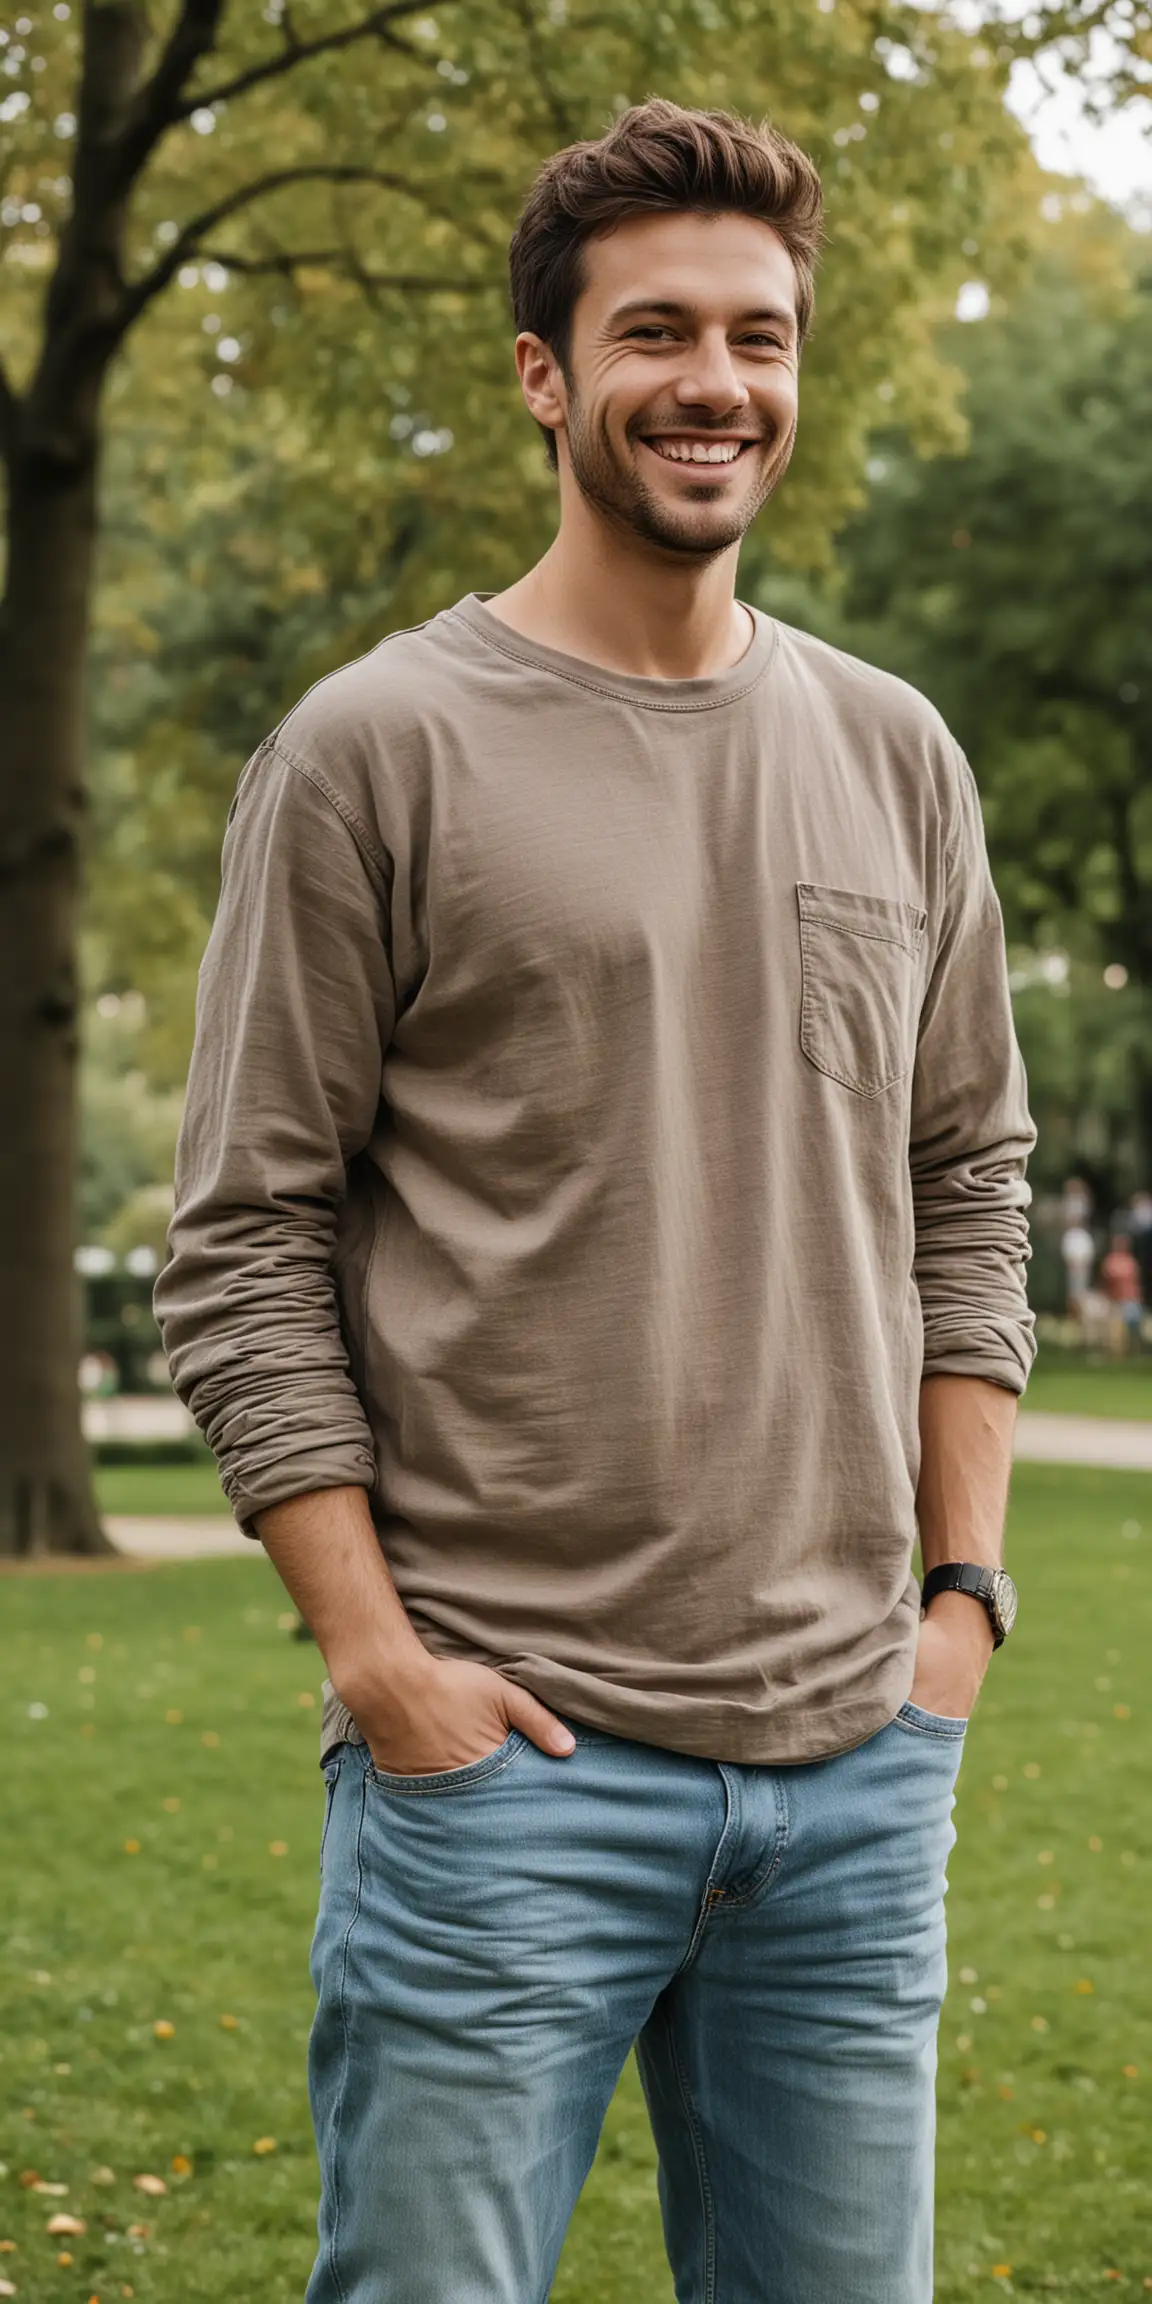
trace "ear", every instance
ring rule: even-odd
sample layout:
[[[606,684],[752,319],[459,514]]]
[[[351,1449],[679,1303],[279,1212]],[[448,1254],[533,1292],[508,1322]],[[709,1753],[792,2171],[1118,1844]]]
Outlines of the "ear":
[[[516,364],[526,406],[535,420],[549,430],[560,432],[565,429],[567,395],[562,371],[550,347],[535,334],[525,331],[517,336],[515,347]]]

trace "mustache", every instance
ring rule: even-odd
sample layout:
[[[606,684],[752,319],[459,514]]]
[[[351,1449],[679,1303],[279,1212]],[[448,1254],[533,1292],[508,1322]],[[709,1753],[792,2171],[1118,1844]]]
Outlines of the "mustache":
[[[716,416],[715,411],[682,407],[665,413],[648,412],[628,420],[625,435],[631,440],[690,431],[705,434],[711,433],[730,438],[736,436],[751,442],[771,444],[779,437],[779,428],[775,426],[748,429],[739,420]]]

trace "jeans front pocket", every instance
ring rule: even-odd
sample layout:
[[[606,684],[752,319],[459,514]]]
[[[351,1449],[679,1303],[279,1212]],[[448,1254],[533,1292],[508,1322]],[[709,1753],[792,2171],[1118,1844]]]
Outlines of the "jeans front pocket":
[[[917,964],[927,922],[925,910],[899,899],[797,882],[802,978],[800,1041],[804,1055],[819,1070],[860,1096],[875,1095],[906,1077],[914,1058],[919,972]]]
[[[379,1770],[369,1756],[366,1771],[369,1782],[390,1795],[416,1796],[446,1796],[470,1789],[503,1771],[513,1762],[529,1741],[519,1730],[513,1729],[499,1747],[475,1761],[453,1769],[434,1773],[402,1774]]]
[[[908,1733],[947,1742],[962,1740],[968,1725],[967,1717],[939,1715],[928,1711],[908,1700],[901,1708],[892,1724]]]

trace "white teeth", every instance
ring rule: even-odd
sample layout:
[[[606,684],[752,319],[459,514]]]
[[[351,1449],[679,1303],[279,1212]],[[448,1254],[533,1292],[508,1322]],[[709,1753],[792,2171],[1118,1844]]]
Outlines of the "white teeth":
[[[731,463],[739,455],[742,443],[733,441],[716,443],[690,442],[675,440],[653,440],[649,444],[660,454],[671,460],[690,461],[697,463]]]

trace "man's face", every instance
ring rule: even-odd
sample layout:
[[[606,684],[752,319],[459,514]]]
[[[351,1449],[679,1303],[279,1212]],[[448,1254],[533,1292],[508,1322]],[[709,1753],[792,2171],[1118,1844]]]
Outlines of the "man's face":
[[[789,254],[770,226],[740,215],[677,214],[631,220],[585,247],[583,289],[574,311],[559,449],[582,496],[611,520],[662,551],[709,558],[737,543],[786,470],[796,429],[798,353],[795,274]]]

